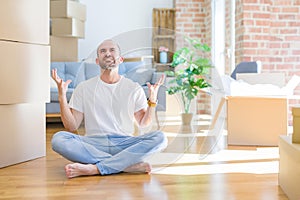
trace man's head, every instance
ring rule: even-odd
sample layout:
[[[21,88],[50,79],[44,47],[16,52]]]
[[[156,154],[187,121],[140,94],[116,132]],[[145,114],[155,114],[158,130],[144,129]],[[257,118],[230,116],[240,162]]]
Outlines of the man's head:
[[[109,40],[105,40],[98,46],[97,50],[97,54],[96,63],[103,69],[112,69],[117,68],[119,64],[123,62],[123,58],[121,57],[121,53],[119,45],[112,40],[108,39]]]

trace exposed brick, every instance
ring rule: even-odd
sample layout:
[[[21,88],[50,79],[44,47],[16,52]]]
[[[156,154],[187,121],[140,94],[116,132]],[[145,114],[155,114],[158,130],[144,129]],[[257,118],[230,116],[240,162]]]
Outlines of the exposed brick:
[[[296,56],[292,57],[288,57],[284,58],[284,62],[296,62],[300,63],[300,57],[299,56]]]
[[[262,4],[266,4],[270,5],[271,4],[273,0],[260,0],[261,5]]]
[[[300,26],[300,22],[296,21],[292,21],[287,23],[289,28],[290,27],[292,27],[290,26],[295,27],[299,28]]]
[[[270,48],[281,48],[281,43],[272,43],[268,46],[270,46]]]
[[[206,17],[205,13],[194,13],[194,17],[201,19],[203,22],[205,19],[205,15]]]
[[[289,22],[281,21],[271,21],[270,23],[272,24],[269,24],[273,27],[286,27],[288,23]]]
[[[245,55],[256,55],[257,54],[257,50],[253,49],[245,49],[245,47],[243,51]]]
[[[292,54],[295,55],[299,56],[300,54],[300,50],[296,49],[298,50],[292,50]]]
[[[181,12],[180,17],[185,18],[189,18],[193,17],[193,14],[191,13],[182,13]]]
[[[188,18],[184,18],[178,17],[176,20],[176,27],[179,23],[180,24],[183,22],[187,22],[190,20]]]
[[[260,0],[243,0],[244,5],[245,4],[252,3],[260,3]]]
[[[269,55],[269,49],[258,49],[257,52],[258,55]]]
[[[253,35],[252,38],[254,40],[261,40],[266,41],[270,40],[270,36],[268,35]]]
[[[292,2],[295,0],[273,0],[273,5],[278,6],[285,6],[292,5]]]
[[[263,62],[267,62],[265,61],[260,59],[258,60],[263,61],[261,62],[265,64],[263,64],[263,72],[275,70],[273,69],[275,68],[274,65],[268,64],[266,64]]]
[[[258,47],[258,43],[256,42],[245,42],[243,44],[245,49],[246,48],[257,48]]]
[[[249,26],[249,25],[253,26],[254,25],[254,21],[252,20],[243,20],[241,24],[243,26]]]
[[[194,27],[194,24],[190,23],[186,23],[182,25],[185,27],[183,28],[190,28]]]
[[[300,41],[300,35],[298,36],[286,36],[285,39],[287,41]]]
[[[289,55],[289,51],[288,50],[280,49],[280,50],[278,54],[278,55],[282,56]]]
[[[279,14],[278,17],[280,20],[295,20],[296,18],[296,16],[292,14]]]
[[[299,7],[283,7],[282,10],[282,12],[289,13],[299,13]]]
[[[200,12],[200,8],[196,7],[197,8],[187,8],[186,11],[188,12],[199,13]]]
[[[272,62],[282,62],[283,59],[280,57],[270,57],[269,61]]]
[[[265,19],[269,19],[270,18],[270,14],[268,13],[254,13],[253,16],[253,18]]]
[[[280,34],[295,34],[299,31],[296,29],[282,29],[281,31],[280,29]]]
[[[271,11],[272,9],[272,12],[277,13],[281,12],[281,7],[272,7]]]
[[[251,12],[254,11],[261,9],[260,8],[260,6],[258,5],[245,5],[243,6],[243,10],[244,12],[251,11]]]
[[[270,36],[269,40],[272,41],[276,42],[277,41],[283,41],[283,36],[272,36],[274,35]]]
[[[293,65],[291,64],[284,63],[286,64],[277,64],[276,68],[277,66],[277,69],[284,69],[293,68]]]
[[[294,0],[294,5],[296,6],[300,6],[300,0]]]

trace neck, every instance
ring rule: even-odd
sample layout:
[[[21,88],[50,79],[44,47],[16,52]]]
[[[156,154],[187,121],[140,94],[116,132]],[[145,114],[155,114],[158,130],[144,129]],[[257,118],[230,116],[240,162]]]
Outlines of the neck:
[[[121,77],[116,70],[106,69],[108,70],[101,70],[101,74],[100,76],[101,80],[105,82],[106,83],[111,84],[115,83],[119,81]]]

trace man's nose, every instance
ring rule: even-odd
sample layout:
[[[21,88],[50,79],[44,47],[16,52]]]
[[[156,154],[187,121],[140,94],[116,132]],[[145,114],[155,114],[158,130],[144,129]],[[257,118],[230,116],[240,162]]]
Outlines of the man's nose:
[[[107,51],[105,54],[106,58],[107,57],[111,56],[111,52]]]

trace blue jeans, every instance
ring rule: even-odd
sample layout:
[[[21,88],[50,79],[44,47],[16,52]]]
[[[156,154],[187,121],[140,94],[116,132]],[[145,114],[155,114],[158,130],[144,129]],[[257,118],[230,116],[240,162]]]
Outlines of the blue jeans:
[[[55,134],[52,139],[52,149],[70,161],[86,164],[95,164],[97,167],[101,175],[113,174],[121,172],[128,167],[135,164],[143,161],[143,159],[152,154],[163,150],[167,145],[167,140],[163,133],[159,131],[157,131],[134,137],[133,136],[111,135],[104,135],[82,136],[64,131],[60,131]]]

